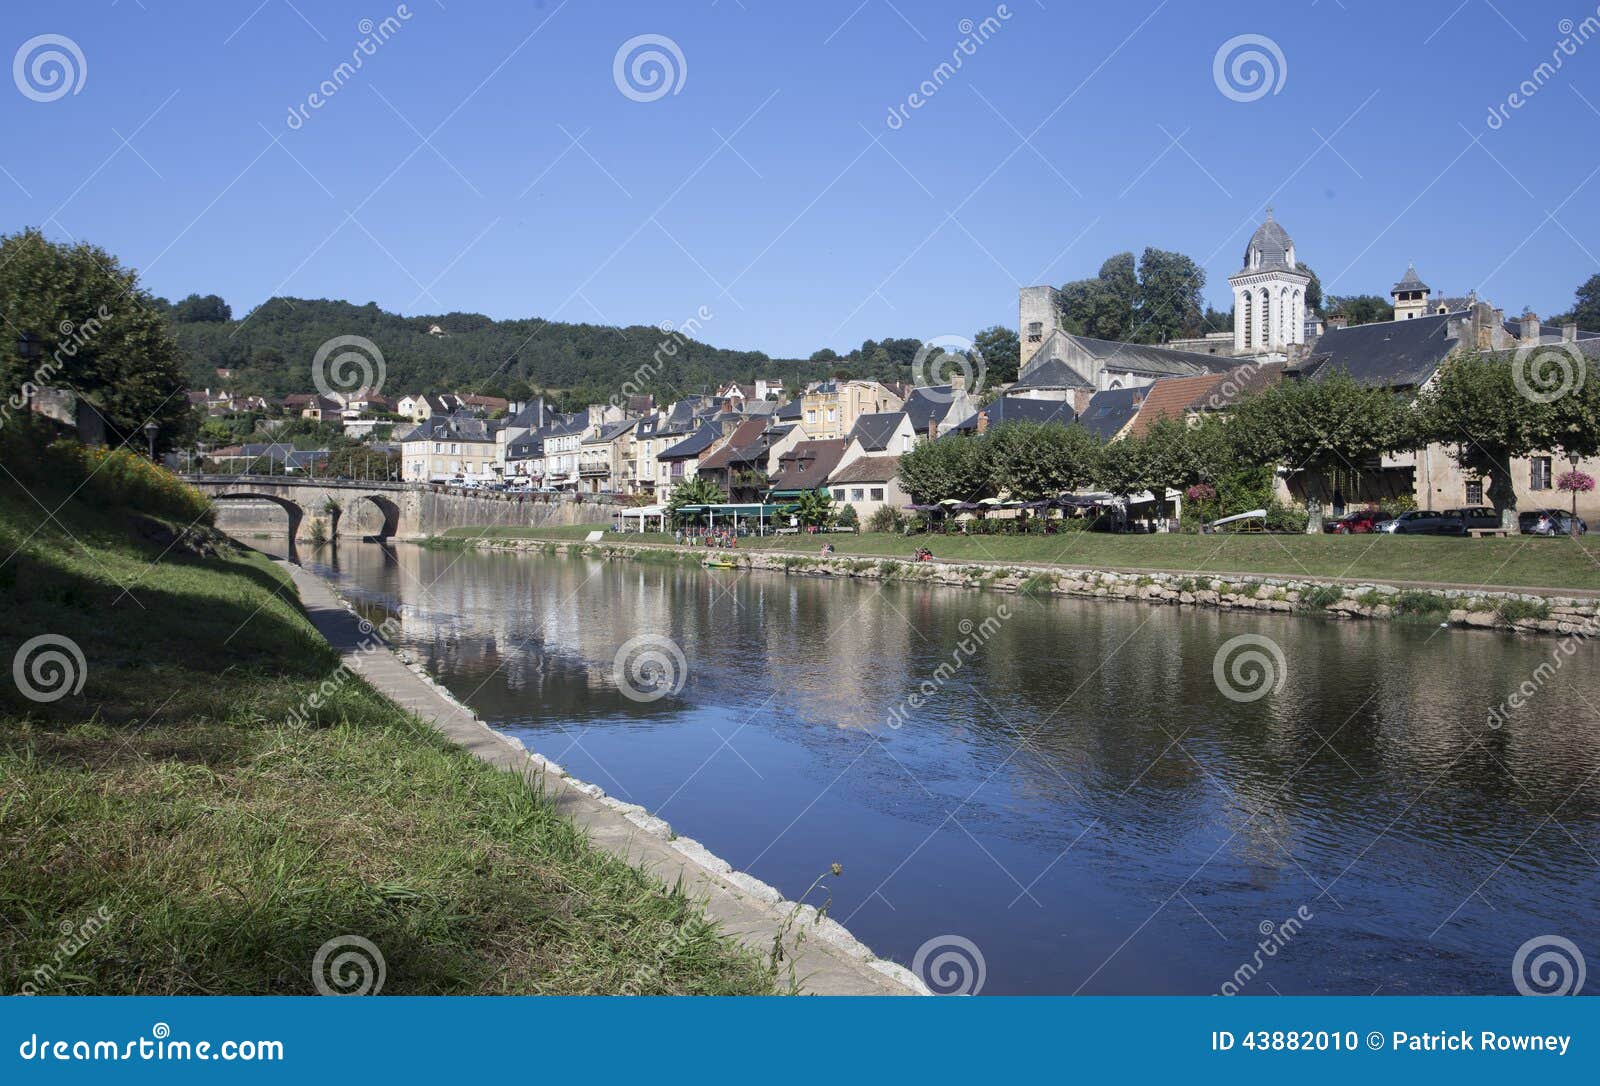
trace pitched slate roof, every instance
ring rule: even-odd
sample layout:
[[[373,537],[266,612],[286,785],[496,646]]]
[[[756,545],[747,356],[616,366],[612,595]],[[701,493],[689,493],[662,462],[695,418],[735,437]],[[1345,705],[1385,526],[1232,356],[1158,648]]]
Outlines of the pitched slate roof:
[[[492,442],[500,426],[475,417],[457,415],[432,416],[403,437],[400,441],[433,440]]]
[[[903,410],[911,421],[913,428],[918,435],[926,435],[930,421],[942,422],[948,414],[955,395],[952,385],[946,384],[937,386],[922,386],[912,389],[904,401]]]
[[[823,486],[845,452],[847,441],[843,438],[802,441],[780,456],[777,472],[771,477],[770,484],[774,490],[810,490]]]
[[[1019,379],[1019,385],[1028,380],[1036,369],[1041,369],[1053,360],[1064,360],[1074,349],[1097,361],[1100,366],[1153,377],[1223,371],[1235,364],[1234,360],[1222,356],[1183,351],[1152,345],[1105,340],[1076,335],[1057,329],[1047,336]]]
[[[1421,281],[1413,264],[1408,266],[1408,270],[1400,281],[1396,282],[1392,288],[1391,293],[1410,291],[1431,291],[1431,288]]]
[[[894,455],[874,455],[860,457],[835,471],[828,479],[829,485],[856,483],[886,483],[896,477],[898,467],[899,457]]]
[[[732,431],[727,442],[699,460],[698,469],[702,471],[708,470],[727,469],[735,462],[745,462],[761,455],[760,439],[765,429],[767,420],[763,418],[746,419]]]
[[[1136,417],[1146,389],[1141,387],[1100,391],[1094,394],[1076,420],[1103,441],[1109,441],[1118,435]]]
[[[1540,339],[1541,343],[1553,343],[1562,341],[1561,325],[1545,323],[1541,325],[1541,332]],[[1521,332],[1521,320],[1508,318],[1504,322],[1505,329],[1514,338],[1520,338]],[[1587,331],[1579,329],[1576,337],[1581,340],[1600,338],[1600,332]]]
[[[1299,271],[1290,267],[1287,259],[1288,251],[1293,245],[1292,240],[1282,226],[1273,219],[1272,212],[1268,208],[1265,220],[1252,236],[1245,250],[1242,270],[1254,272],[1273,270]],[[1252,266],[1250,255],[1252,250],[1260,250],[1261,262],[1259,266]]]
[[[1001,396],[959,424],[956,429],[962,432],[976,432],[980,414],[987,413],[989,427],[1012,422],[1058,423],[1069,424],[1075,421],[1076,415],[1070,403],[1063,400],[1050,400],[1025,397]]]
[[[802,405],[800,400],[796,399],[779,407],[775,413],[775,417],[781,420],[799,420],[802,413]]]
[[[1431,377],[1439,365],[1458,345],[1458,340],[1450,336],[1450,322],[1466,318],[1464,313],[1426,315],[1406,320],[1373,323],[1326,331],[1313,347],[1313,353],[1300,367],[1300,371],[1319,381],[1336,371],[1344,371],[1359,384],[1370,387],[1418,388]]]
[[[624,434],[634,429],[637,423],[638,419],[627,419],[622,421],[604,424],[599,428],[596,434],[583,440],[582,444],[603,444],[612,442]]]
[[[708,422],[703,424],[691,435],[657,454],[657,460],[689,459],[697,456],[708,448],[721,437],[722,433],[720,426]]]
[[[846,438],[859,440],[864,450],[871,452],[878,452],[888,448],[893,437],[907,415],[903,411],[870,413],[860,415]]]
[[[1165,419],[1181,419],[1195,401],[1207,395],[1224,380],[1222,374],[1205,374],[1193,376],[1161,379],[1149,387],[1129,433],[1134,436],[1142,436],[1158,421]]]
[[[1045,390],[1087,388],[1093,388],[1092,383],[1086,380],[1062,359],[1052,357],[1040,364],[1029,369],[1028,373],[1012,385],[1011,389],[1036,389]]]

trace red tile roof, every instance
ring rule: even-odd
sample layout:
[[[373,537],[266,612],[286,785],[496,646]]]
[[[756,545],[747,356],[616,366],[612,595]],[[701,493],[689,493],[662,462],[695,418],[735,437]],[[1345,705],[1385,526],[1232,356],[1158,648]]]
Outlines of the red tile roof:
[[[1224,380],[1225,374],[1214,373],[1193,376],[1159,379],[1150,386],[1138,413],[1129,430],[1132,437],[1143,437],[1155,422],[1165,419],[1181,419],[1194,402],[1208,394]]]

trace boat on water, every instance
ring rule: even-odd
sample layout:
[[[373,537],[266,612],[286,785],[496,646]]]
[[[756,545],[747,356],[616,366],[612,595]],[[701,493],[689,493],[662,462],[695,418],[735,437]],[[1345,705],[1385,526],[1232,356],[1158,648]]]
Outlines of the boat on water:
[[[727,569],[732,568],[738,568],[738,564],[734,559],[725,557],[711,557],[703,560],[703,565],[707,568]]]

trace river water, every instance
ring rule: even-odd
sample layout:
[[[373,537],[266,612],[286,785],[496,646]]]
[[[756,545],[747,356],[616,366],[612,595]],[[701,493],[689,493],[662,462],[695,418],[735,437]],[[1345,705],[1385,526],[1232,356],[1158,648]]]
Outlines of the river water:
[[[996,593],[636,563],[361,543],[303,554],[372,617],[401,616],[400,642],[483,717],[612,795],[643,805],[734,864],[797,898],[835,861],[844,875],[826,879],[831,913],[874,949],[955,988],[985,993],[1512,994],[1518,948],[1540,938],[1520,967],[1525,977],[1553,935],[1600,961],[1600,687],[1595,647],[1414,624],[1350,623],[1287,615],[1230,614],[1129,603],[1033,599]],[[615,673],[619,647],[639,637],[662,650],[675,693]],[[1524,708],[1496,710],[1525,681],[1532,684]]]

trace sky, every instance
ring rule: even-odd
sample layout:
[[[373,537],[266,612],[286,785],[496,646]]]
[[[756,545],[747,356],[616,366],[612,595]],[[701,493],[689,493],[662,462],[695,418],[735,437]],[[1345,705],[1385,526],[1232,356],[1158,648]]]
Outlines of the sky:
[[[1224,308],[1247,240],[1269,204],[1329,293],[1386,293],[1411,260],[1435,291],[1478,294],[1511,312],[1566,310],[1577,285],[1600,269],[1600,17],[1592,4],[1486,0],[1070,3],[1066,0],[608,3],[597,0],[242,0],[60,0],[5,6],[0,34],[14,77],[0,92],[0,233],[38,225],[52,238],[92,240],[138,270],[156,295],[221,294],[240,316],[272,295],[341,298],[411,315],[455,311],[623,325],[699,322],[704,341],[788,358],[890,336],[927,340],[1017,320],[1017,287],[1092,276],[1110,253],[1153,246],[1189,253],[1207,271],[1206,299]]]

